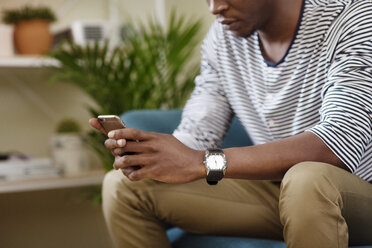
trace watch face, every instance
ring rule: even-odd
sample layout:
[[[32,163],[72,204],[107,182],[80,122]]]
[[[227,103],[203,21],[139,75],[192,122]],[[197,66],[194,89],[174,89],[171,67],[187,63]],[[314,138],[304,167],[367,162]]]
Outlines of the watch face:
[[[219,155],[209,155],[206,160],[207,166],[208,166],[210,170],[222,170],[225,164],[225,162],[223,156]]]

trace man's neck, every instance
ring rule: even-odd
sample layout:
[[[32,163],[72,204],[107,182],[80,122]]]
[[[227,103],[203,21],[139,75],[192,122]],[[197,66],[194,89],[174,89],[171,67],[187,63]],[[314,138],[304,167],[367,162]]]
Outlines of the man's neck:
[[[272,14],[265,24],[261,28],[257,30],[261,43],[261,47],[262,53],[266,60],[273,62],[277,62],[281,60],[286,53],[295,34],[297,26],[300,16],[302,5],[303,0],[276,0],[278,1],[273,1],[274,3]]]

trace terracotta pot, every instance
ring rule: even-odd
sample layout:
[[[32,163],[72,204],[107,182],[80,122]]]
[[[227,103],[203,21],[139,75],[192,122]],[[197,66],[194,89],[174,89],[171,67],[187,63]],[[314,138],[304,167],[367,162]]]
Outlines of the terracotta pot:
[[[22,54],[32,54],[36,55],[39,54],[44,54],[48,52],[50,48],[52,40],[52,36],[49,30],[49,26],[50,22],[45,20],[34,19],[36,20],[22,21],[16,24],[14,31],[14,38],[15,46],[17,53]]]

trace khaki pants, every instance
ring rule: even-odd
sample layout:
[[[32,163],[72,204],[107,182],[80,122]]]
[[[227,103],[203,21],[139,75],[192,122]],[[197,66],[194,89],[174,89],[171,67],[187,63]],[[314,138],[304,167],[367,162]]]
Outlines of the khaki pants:
[[[120,171],[110,171],[105,178],[103,188],[103,206],[105,219],[114,242],[117,247],[149,247],[162,248],[171,247],[165,233],[164,222],[169,223],[192,233],[278,239],[284,239],[288,247],[304,248],[309,247],[348,247],[348,244],[372,244],[372,184],[364,181],[358,177],[334,166],[322,163],[306,162],[293,166],[286,174],[280,186],[270,181],[224,179],[216,186],[209,186],[203,179],[187,184],[167,184],[149,180],[134,182],[129,181]]]

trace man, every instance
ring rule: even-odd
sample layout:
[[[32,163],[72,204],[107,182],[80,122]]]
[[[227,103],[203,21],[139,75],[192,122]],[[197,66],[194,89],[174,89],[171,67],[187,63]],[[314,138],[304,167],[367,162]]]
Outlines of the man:
[[[181,123],[173,135],[151,133],[129,128],[110,132],[106,145],[115,155],[114,169],[122,169],[108,173],[103,184],[103,206],[105,218],[114,241],[118,247],[171,247],[165,235],[163,222],[169,223],[194,233],[284,239],[288,247],[346,247],[350,244],[372,244],[372,184],[372,119],[372,1],[362,0],[208,0],[210,10],[217,18],[204,41],[202,49],[201,75],[195,80],[196,87],[184,109]],[[219,145],[234,114],[238,117],[254,142],[255,146],[218,150]],[[103,131],[96,119],[91,119],[91,126]],[[142,169],[134,170],[132,165],[141,165]]]

